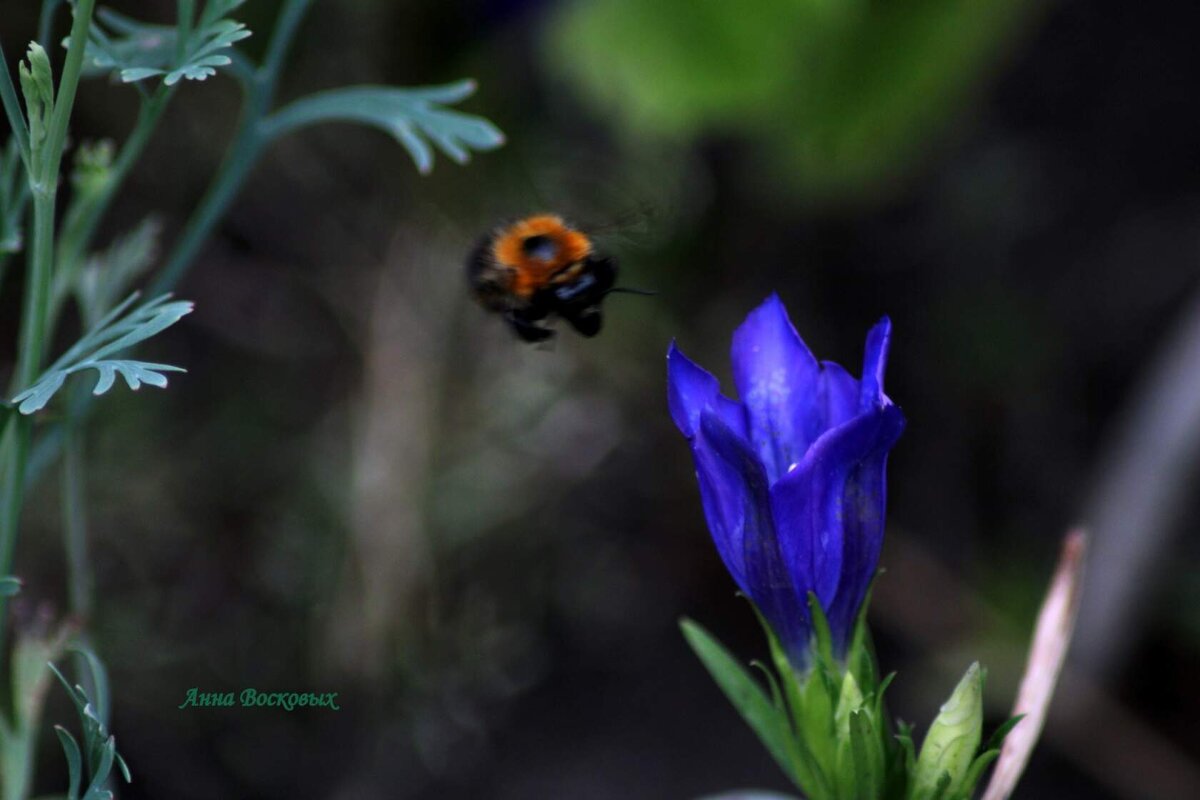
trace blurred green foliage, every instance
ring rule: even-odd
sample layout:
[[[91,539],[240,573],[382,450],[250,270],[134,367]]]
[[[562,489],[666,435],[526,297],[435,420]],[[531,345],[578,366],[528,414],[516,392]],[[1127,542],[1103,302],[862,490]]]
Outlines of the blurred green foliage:
[[[585,96],[639,137],[690,139],[713,134],[761,138],[772,157],[804,192],[830,197],[851,196],[903,172],[935,129],[943,126],[993,64],[1034,6],[1024,0],[930,0],[871,2],[848,0],[760,0],[738,4],[735,14],[723,0],[666,0],[652,4],[629,0],[589,0],[564,6],[549,28],[546,51],[551,67],[577,84]]]

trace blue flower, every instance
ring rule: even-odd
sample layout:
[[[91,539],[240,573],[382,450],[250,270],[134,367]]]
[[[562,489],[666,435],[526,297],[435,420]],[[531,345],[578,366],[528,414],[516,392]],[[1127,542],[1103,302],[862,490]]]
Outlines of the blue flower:
[[[691,444],[706,520],[720,555],[741,590],[757,605],[797,668],[806,666],[813,628],[806,602],[811,591],[828,617],[836,657],[843,658],[865,595],[876,571],[884,529],[886,459],[906,424],[902,413],[883,392],[883,375],[892,327],[885,316],[867,335],[862,378],[857,380],[836,363],[817,361],[794,329],[778,296],[772,295],[746,318],[733,336],[732,355],[734,380],[741,402],[722,396],[717,378],[685,357],[672,343],[668,356],[668,403],[674,422]]]

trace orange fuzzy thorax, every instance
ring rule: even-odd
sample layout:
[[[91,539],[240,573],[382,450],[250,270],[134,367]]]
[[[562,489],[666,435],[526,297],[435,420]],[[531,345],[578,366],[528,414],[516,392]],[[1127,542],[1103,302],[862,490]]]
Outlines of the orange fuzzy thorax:
[[[591,254],[592,248],[590,241],[586,235],[569,227],[560,217],[553,215],[536,215],[520,220],[500,232],[493,246],[493,256],[496,262],[513,270],[513,283],[508,289],[519,297],[528,298],[536,291],[546,285],[552,276],[570,265],[581,261]],[[526,255],[523,247],[525,240],[533,235],[549,238],[558,247],[555,256],[551,261]]]

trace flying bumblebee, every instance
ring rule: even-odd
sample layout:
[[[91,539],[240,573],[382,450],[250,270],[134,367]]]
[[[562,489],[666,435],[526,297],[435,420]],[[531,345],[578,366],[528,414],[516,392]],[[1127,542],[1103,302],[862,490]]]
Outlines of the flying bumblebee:
[[[602,327],[601,301],[612,292],[651,293],[614,287],[618,266],[613,258],[596,252],[589,236],[572,227],[556,214],[538,214],[500,225],[482,238],[467,259],[467,275],[471,290],[477,301],[487,310],[501,314],[519,337],[526,342],[539,342],[551,338],[556,333],[542,323],[554,314],[565,320],[584,337],[594,337]]]

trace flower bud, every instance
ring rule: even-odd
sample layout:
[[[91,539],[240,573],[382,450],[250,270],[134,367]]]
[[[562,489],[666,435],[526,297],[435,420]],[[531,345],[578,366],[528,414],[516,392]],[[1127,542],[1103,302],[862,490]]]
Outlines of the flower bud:
[[[105,139],[97,142],[84,142],[76,149],[71,182],[76,191],[89,198],[95,197],[105,188],[111,177],[111,171],[114,155],[113,141]]]
[[[939,785],[945,782],[946,789],[940,795],[948,798],[956,796],[962,789],[971,764],[981,743],[983,710],[982,705],[983,673],[976,661],[969,668],[931,726],[922,746],[913,777],[916,798],[930,797],[938,794]]]

